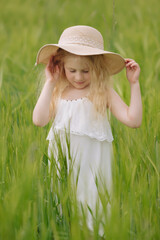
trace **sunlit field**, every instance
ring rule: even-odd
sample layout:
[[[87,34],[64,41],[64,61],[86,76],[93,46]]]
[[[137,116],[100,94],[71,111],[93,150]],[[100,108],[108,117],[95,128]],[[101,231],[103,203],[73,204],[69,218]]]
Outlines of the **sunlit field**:
[[[66,174],[64,156],[60,156],[63,171],[60,177],[60,190],[52,158],[51,172],[48,171],[48,158],[47,153],[48,143],[46,139],[51,123],[43,128],[35,127],[32,122],[32,114],[42,83],[41,72],[43,66],[35,67],[36,55],[40,47],[47,43],[56,43],[60,35],[65,28],[74,25],[89,25],[95,27],[102,33],[105,43],[105,49],[119,53],[125,58],[133,58],[138,62],[141,68],[140,82],[143,106],[143,119],[141,127],[137,129],[132,129],[123,125],[112,116],[110,121],[114,138],[113,145],[114,156],[113,161],[113,196],[111,200],[111,211],[110,218],[105,217],[105,239],[110,240],[156,240],[160,239],[160,136],[160,17],[159,13],[160,5],[159,0],[146,1],[138,0],[106,0],[99,1],[91,0],[87,1],[67,0],[16,0],[0,1],[0,146],[0,240],[49,240],[53,239],[57,240],[66,239],[72,240],[89,239],[100,239],[98,235],[98,222],[95,222],[94,231],[91,235],[87,228],[85,218],[79,215],[75,198],[75,192],[71,191],[69,180]],[[113,86],[125,102],[129,105],[130,93],[129,84],[124,70],[113,78]]]

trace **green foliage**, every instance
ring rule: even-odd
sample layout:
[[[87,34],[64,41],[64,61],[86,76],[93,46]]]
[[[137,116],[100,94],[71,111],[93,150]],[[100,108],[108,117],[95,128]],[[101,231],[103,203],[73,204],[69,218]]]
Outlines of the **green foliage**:
[[[59,0],[34,0],[21,0],[7,1],[1,0],[0,5],[1,12],[0,19],[0,112],[1,119],[0,127],[0,239],[10,240],[11,239],[22,240],[35,239],[33,240],[90,239],[90,234],[86,226],[85,211],[81,227],[79,223],[80,216],[75,198],[63,164],[66,160],[64,156],[60,157],[62,165],[61,189],[58,185],[57,173],[54,167],[54,157],[51,164],[51,171],[48,170],[48,158],[46,138],[50,125],[43,128],[35,127],[32,122],[32,113],[37,97],[37,90],[40,85],[39,71],[42,67],[34,67],[37,51],[45,43],[56,43],[63,29],[69,26],[80,24],[90,25],[100,30],[105,39],[105,49],[118,52],[125,57],[133,58],[140,64],[141,70],[140,81],[143,105],[143,119],[142,126],[138,129],[130,129],[122,124],[112,117],[111,122],[114,137],[113,148],[114,155],[113,164],[113,198],[111,202],[111,216],[106,220],[105,231],[106,239],[141,240],[159,239],[160,233],[160,190],[159,186],[160,162],[160,130],[159,126],[160,118],[160,62],[159,58],[160,50],[160,34],[159,27],[160,23],[159,12],[160,4],[158,0],[149,1],[127,0],[99,1],[91,0],[87,1]],[[128,105],[130,96],[129,86],[124,71],[114,77],[114,87]],[[96,223],[93,239],[98,239]]]

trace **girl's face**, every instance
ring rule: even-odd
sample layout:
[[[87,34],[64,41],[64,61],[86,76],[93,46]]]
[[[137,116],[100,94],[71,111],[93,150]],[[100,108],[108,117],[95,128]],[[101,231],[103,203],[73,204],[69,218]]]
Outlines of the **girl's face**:
[[[77,56],[69,56],[65,58],[64,64],[64,68],[66,76],[67,79],[72,86],[78,89],[83,89],[89,86],[90,84],[90,70],[86,60],[85,57]]]

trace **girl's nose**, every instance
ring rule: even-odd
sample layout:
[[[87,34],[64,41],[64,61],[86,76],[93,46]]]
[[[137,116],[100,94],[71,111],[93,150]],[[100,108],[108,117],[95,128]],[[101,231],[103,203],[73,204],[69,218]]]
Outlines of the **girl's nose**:
[[[82,74],[78,72],[77,72],[75,77],[77,81],[81,81],[82,79]]]

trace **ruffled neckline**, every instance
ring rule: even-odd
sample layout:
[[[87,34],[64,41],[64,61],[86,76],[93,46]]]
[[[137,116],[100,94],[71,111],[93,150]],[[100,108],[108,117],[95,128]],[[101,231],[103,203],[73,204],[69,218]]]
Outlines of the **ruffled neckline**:
[[[90,100],[86,97],[80,97],[82,98],[72,99],[68,99],[60,98],[60,101],[69,102],[74,102],[78,101],[87,100],[85,99]]]

